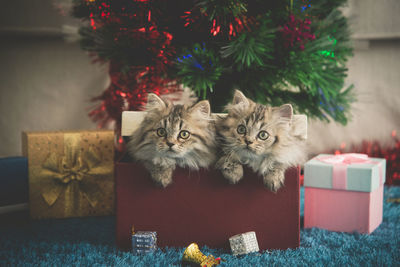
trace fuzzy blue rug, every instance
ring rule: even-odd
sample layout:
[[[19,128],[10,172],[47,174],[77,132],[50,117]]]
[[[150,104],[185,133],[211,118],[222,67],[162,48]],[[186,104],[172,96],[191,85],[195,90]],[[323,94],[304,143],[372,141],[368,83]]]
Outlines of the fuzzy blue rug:
[[[31,223],[18,222],[10,224],[0,223],[0,266],[127,266],[180,266],[180,262],[184,248],[174,248],[158,249],[156,253],[143,256],[134,256],[129,252],[118,251],[114,244],[114,230],[115,226],[114,217],[87,217],[89,218],[35,221]],[[229,251],[213,250],[206,247],[200,248],[203,253],[221,257],[227,261],[219,266],[383,266],[400,266],[400,204],[385,202],[383,223],[370,235],[340,233],[317,229],[301,229],[301,246],[297,249],[282,251],[264,251],[260,253],[238,257],[232,256]],[[389,197],[400,197],[400,187],[385,187],[385,200]]]

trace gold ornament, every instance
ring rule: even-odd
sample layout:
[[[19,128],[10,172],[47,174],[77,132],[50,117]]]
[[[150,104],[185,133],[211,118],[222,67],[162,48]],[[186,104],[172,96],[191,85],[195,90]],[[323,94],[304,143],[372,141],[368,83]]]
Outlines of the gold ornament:
[[[215,265],[215,266],[220,264],[221,259],[219,258],[215,258],[211,255],[207,256],[202,253],[196,243],[191,243],[185,250],[183,254],[182,261],[182,262],[193,263],[198,264],[203,267],[211,267]]]
[[[400,198],[388,198],[387,201],[389,203],[400,203]]]

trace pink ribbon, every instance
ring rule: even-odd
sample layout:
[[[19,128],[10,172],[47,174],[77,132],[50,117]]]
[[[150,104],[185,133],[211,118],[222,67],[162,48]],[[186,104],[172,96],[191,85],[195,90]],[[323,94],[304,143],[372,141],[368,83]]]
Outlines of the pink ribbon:
[[[378,164],[379,168],[380,184],[382,183],[383,177],[383,171],[381,162],[371,161],[366,154],[354,153],[344,153],[346,154],[333,155],[318,157],[317,159],[325,163],[333,165],[332,180],[332,186],[334,189],[347,190],[347,169],[348,165],[355,164]]]

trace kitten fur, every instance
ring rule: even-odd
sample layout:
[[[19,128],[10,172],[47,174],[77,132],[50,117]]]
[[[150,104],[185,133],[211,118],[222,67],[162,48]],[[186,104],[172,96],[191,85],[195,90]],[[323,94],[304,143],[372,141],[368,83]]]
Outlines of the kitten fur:
[[[127,145],[128,153],[136,160],[143,163],[150,173],[153,180],[160,185],[164,187],[172,183],[172,174],[177,164],[179,167],[196,170],[200,168],[206,168],[215,162],[216,153],[215,134],[215,125],[211,118],[209,101],[204,100],[190,106],[186,105],[174,105],[168,101],[164,101],[155,94],[149,94],[146,108],[147,114],[139,127],[132,135],[130,140]],[[182,131],[188,131],[189,135],[186,139],[182,138]],[[160,135],[159,129],[163,129]]]
[[[219,118],[216,124],[217,136],[221,149],[221,156],[216,164],[217,169],[220,169],[224,177],[234,184],[240,181],[243,176],[243,165],[249,166],[256,172],[263,176],[264,185],[275,193],[284,183],[284,171],[290,166],[295,166],[305,161],[305,141],[294,135],[291,126],[293,112],[291,104],[286,104],[279,107],[269,107],[256,103],[245,97],[243,93],[237,90],[234,95],[233,102],[225,107],[229,114],[223,118]],[[260,131],[267,131],[267,137],[264,141],[260,137]],[[245,129],[241,126],[244,133],[239,133],[238,125],[244,125]]]

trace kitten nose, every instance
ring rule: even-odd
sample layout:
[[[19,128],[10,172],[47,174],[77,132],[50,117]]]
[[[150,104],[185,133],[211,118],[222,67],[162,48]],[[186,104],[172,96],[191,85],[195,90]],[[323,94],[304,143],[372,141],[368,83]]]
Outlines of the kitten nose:
[[[170,148],[175,145],[173,144],[175,143],[172,143],[167,141],[166,143]]]
[[[248,145],[252,144],[253,142],[246,139],[245,138],[245,143]]]

